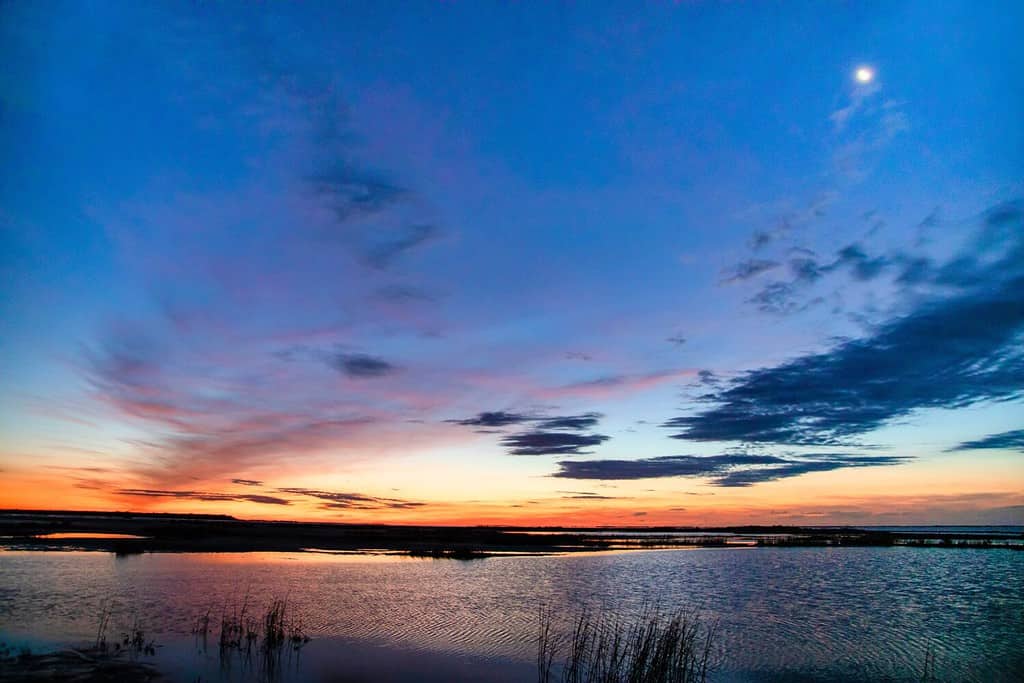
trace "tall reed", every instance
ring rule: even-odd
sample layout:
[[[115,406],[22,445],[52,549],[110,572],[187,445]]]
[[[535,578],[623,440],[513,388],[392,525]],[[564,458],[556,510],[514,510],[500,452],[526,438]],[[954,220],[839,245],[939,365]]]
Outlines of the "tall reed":
[[[712,664],[712,656],[716,629],[714,625],[704,625],[697,612],[682,610],[667,614],[648,608],[634,621],[625,621],[609,613],[584,611],[575,619],[569,638],[553,638],[552,612],[542,610],[537,654],[538,680],[542,683],[551,683],[559,678],[564,683],[692,683],[705,681]],[[567,650],[558,670],[560,677],[556,677],[555,660],[559,657],[562,643],[567,644]]]

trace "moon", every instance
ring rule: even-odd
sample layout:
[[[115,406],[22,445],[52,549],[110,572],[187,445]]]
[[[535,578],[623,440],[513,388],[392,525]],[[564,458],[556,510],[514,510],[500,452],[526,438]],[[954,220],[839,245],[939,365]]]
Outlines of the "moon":
[[[871,83],[875,76],[875,70],[867,66],[862,66],[857,68],[854,75],[857,82],[863,84]]]

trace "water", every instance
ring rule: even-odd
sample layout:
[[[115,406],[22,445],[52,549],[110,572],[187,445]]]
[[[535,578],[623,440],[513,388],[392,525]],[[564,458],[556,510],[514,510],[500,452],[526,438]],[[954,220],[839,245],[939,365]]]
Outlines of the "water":
[[[652,603],[668,609],[691,605],[719,624],[720,680],[919,680],[928,650],[934,653],[941,680],[1015,681],[1024,679],[1024,553],[1007,550],[850,547],[673,550],[547,557],[502,557],[468,562],[305,553],[151,554],[118,558],[106,553],[0,551],[0,633],[4,638],[78,644],[94,639],[102,602],[110,600],[119,626],[137,618],[162,647],[157,662],[181,679],[241,680],[219,670],[199,654],[190,633],[196,617],[212,607],[216,617],[223,603],[240,603],[247,592],[257,607],[274,597],[287,597],[314,637],[295,680],[333,680],[324,671],[365,670],[384,678],[426,680],[412,671],[427,666],[437,677],[532,681],[538,609],[545,604],[568,619],[584,605],[609,607],[628,617]]]

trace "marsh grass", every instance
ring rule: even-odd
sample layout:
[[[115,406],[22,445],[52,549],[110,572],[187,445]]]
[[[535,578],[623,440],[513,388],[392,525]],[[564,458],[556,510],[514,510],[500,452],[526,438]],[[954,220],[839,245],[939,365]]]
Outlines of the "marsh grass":
[[[938,679],[936,673],[935,653],[930,644],[926,649],[921,679],[921,683],[935,683]]]
[[[446,559],[462,560],[464,561],[482,559],[488,557],[488,553],[477,549],[465,547],[433,547],[435,548],[415,549],[407,551],[408,556],[419,558]]]
[[[107,633],[112,613],[112,609],[109,600],[102,600],[100,606],[100,610],[94,647],[97,651],[104,652],[108,649],[107,638]]]
[[[541,610],[537,660],[539,682],[546,683],[560,680],[564,683],[691,683],[706,680],[711,667],[716,630],[715,625],[705,625],[696,612],[683,610],[667,614],[648,607],[634,621],[625,621],[611,613],[584,611],[575,619],[570,637],[559,639],[554,636],[553,615],[549,610]],[[555,676],[556,662],[562,655],[562,649],[566,650],[559,667],[560,677]]]
[[[93,648],[94,653],[100,655],[114,655],[127,654],[133,658],[142,655],[152,656],[156,654],[156,643],[152,640],[147,640],[140,620],[137,615],[118,641],[108,642],[108,635],[113,611],[110,600],[103,600],[100,605],[95,642]]]
[[[263,611],[255,609],[247,592],[241,604],[230,605],[226,603],[222,606],[217,637],[218,651],[222,668],[229,669],[239,663],[244,669],[255,667],[257,678],[264,680],[277,680],[284,660],[294,655],[296,666],[299,652],[311,640],[305,630],[301,616],[296,613],[285,599],[272,599]],[[214,628],[211,616],[213,609],[208,609],[194,620],[193,635],[199,640],[204,651]]]
[[[151,656],[156,655],[156,646],[154,640],[147,640],[140,621],[137,617],[128,631],[124,633],[120,644],[129,655],[134,657],[141,654]]]
[[[196,618],[193,624],[192,630],[192,634],[198,638],[201,638],[205,649],[205,646],[210,631],[211,615],[211,610],[207,608],[207,611]]]

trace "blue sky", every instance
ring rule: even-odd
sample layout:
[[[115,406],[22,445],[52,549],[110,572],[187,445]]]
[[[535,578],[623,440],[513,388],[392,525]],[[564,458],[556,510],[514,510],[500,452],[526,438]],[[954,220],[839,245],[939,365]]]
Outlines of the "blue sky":
[[[634,513],[664,522],[761,519],[771,509],[798,519],[1020,522],[1024,241],[1024,52],[1015,33],[1024,16],[1018,3],[696,3],[653,5],[366,4],[14,5],[3,6],[0,148],[8,171],[0,182],[4,290],[0,305],[0,466],[9,476],[2,500],[31,507],[53,485],[82,507],[212,506],[246,515],[372,517],[400,520],[615,520]],[[567,483],[594,498],[596,485],[618,488],[598,501],[560,492]]]

